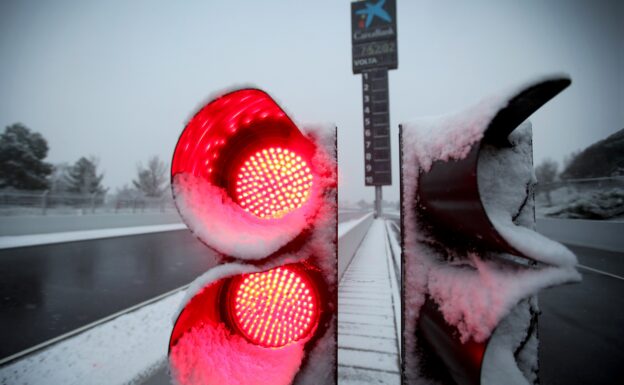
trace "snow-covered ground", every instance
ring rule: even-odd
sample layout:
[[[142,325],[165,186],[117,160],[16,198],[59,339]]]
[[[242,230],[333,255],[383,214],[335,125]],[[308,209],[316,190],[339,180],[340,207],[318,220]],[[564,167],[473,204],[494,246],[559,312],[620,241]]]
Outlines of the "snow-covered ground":
[[[100,213],[80,215],[55,215],[51,214],[45,215],[0,216],[0,236],[10,236],[40,234],[105,229],[172,224],[181,223],[181,219],[177,212],[170,212],[144,213]]]
[[[613,220],[620,221],[624,220],[624,187],[618,186],[612,186],[608,187],[599,185],[593,186],[588,186],[576,185],[571,183],[548,192],[548,196],[545,191],[536,195],[536,212],[538,216],[547,217],[579,219],[608,220]]]
[[[396,274],[392,257],[388,255],[386,229],[384,221],[379,219],[374,221],[365,238],[340,282],[339,295],[338,371],[340,384],[400,384],[400,319],[395,316],[400,313],[400,300],[396,284]]]
[[[148,376],[164,362],[167,352],[168,341],[171,330],[171,319],[185,292],[179,291],[159,301],[118,317],[99,326],[90,329],[0,368],[0,385],[32,385],[39,384],[90,385],[136,384]]]
[[[13,236],[0,236],[0,249],[4,249],[29,246],[70,242],[75,241],[98,239],[123,236],[162,232],[186,229],[185,225],[180,222],[175,224],[170,224],[146,226],[123,227],[119,228],[64,232],[60,232],[45,234],[19,235]]]

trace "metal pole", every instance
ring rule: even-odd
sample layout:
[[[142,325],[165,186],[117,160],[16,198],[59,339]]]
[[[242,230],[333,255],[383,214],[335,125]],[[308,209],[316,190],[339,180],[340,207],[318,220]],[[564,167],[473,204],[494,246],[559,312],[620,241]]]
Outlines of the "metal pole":
[[[381,217],[382,213],[382,186],[375,186],[375,217],[377,218]]]
[[[48,203],[48,198],[49,190],[45,190],[42,194],[41,206],[42,210],[42,215],[46,215],[47,211]]]

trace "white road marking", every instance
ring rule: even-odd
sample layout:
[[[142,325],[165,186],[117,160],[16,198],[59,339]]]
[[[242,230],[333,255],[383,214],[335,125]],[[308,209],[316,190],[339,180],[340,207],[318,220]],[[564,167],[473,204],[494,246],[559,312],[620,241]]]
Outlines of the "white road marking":
[[[623,280],[624,280],[624,277],[620,276],[610,273],[600,270],[589,267],[581,264],[577,264],[577,267],[599,274],[611,277],[616,279]]]

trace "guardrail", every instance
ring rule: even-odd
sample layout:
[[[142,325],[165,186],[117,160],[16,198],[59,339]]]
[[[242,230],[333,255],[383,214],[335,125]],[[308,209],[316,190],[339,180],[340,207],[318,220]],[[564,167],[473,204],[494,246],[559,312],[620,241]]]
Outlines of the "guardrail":
[[[4,216],[0,215],[0,236],[14,236],[90,230],[109,229],[139,226],[161,225],[168,224],[181,223],[181,219],[176,211],[162,213],[160,212],[147,212],[142,214],[120,213],[116,214],[112,213],[100,213],[85,215],[52,215],[42,216],[38,215],[32,216]]]
[[[583,246],[612,251],[624,252],[624,222],[616,221],[569,219],[537,218],[537,229],[541,234],[554,239],[560,242],[572,245]]]
[[[350,263],[354,255],[372,223],[374,218],[372,213],[370,213],[356,221],[345,222],[343,226],[339,226],[338,239],[338,276],[340,280]]]
[[[167,194],[162,197],[130,196],[123,196],[107,194],[96,194],[56,193],[45,190],[41,191],[11,190],[0,190],[0,216],[43,215],[82,215],[100,213],[133,213],[156,212],[171,212],[176,210],[171,195]]]

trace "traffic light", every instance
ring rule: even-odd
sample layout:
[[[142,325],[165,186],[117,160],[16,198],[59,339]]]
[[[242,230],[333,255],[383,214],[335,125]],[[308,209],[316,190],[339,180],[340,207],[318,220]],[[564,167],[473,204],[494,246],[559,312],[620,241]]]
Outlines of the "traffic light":
[[[525,119],[572,83],[567,76],[551,76],[534,81],[487,99],[464,111],[434,119],[423,119],[400,125],[401,171],[401,205],[403,284],[403,381],[407,384],[419,383],[424,379],[446,384],[534,384],[538,382],[537,340],[537,317],[539,310],[536,293],[543,288],[581,279],[575,269],[576,258],[567,248],[536,233],[533,195],[532,124]]]
[[[224,262],[200,276],[190,286],[175,321],[169,344],[169,365],[172,378],[178,384],[275,384],[308,383],[331,384],[336,382],[337,231],[336,140],[335,127],[317,126],[300,129],[267,93],[257,89],[239,89],[216,97],[200,109],[188,122],[175,148],[172,163],[172,189],[179,213],[191,231]]]

